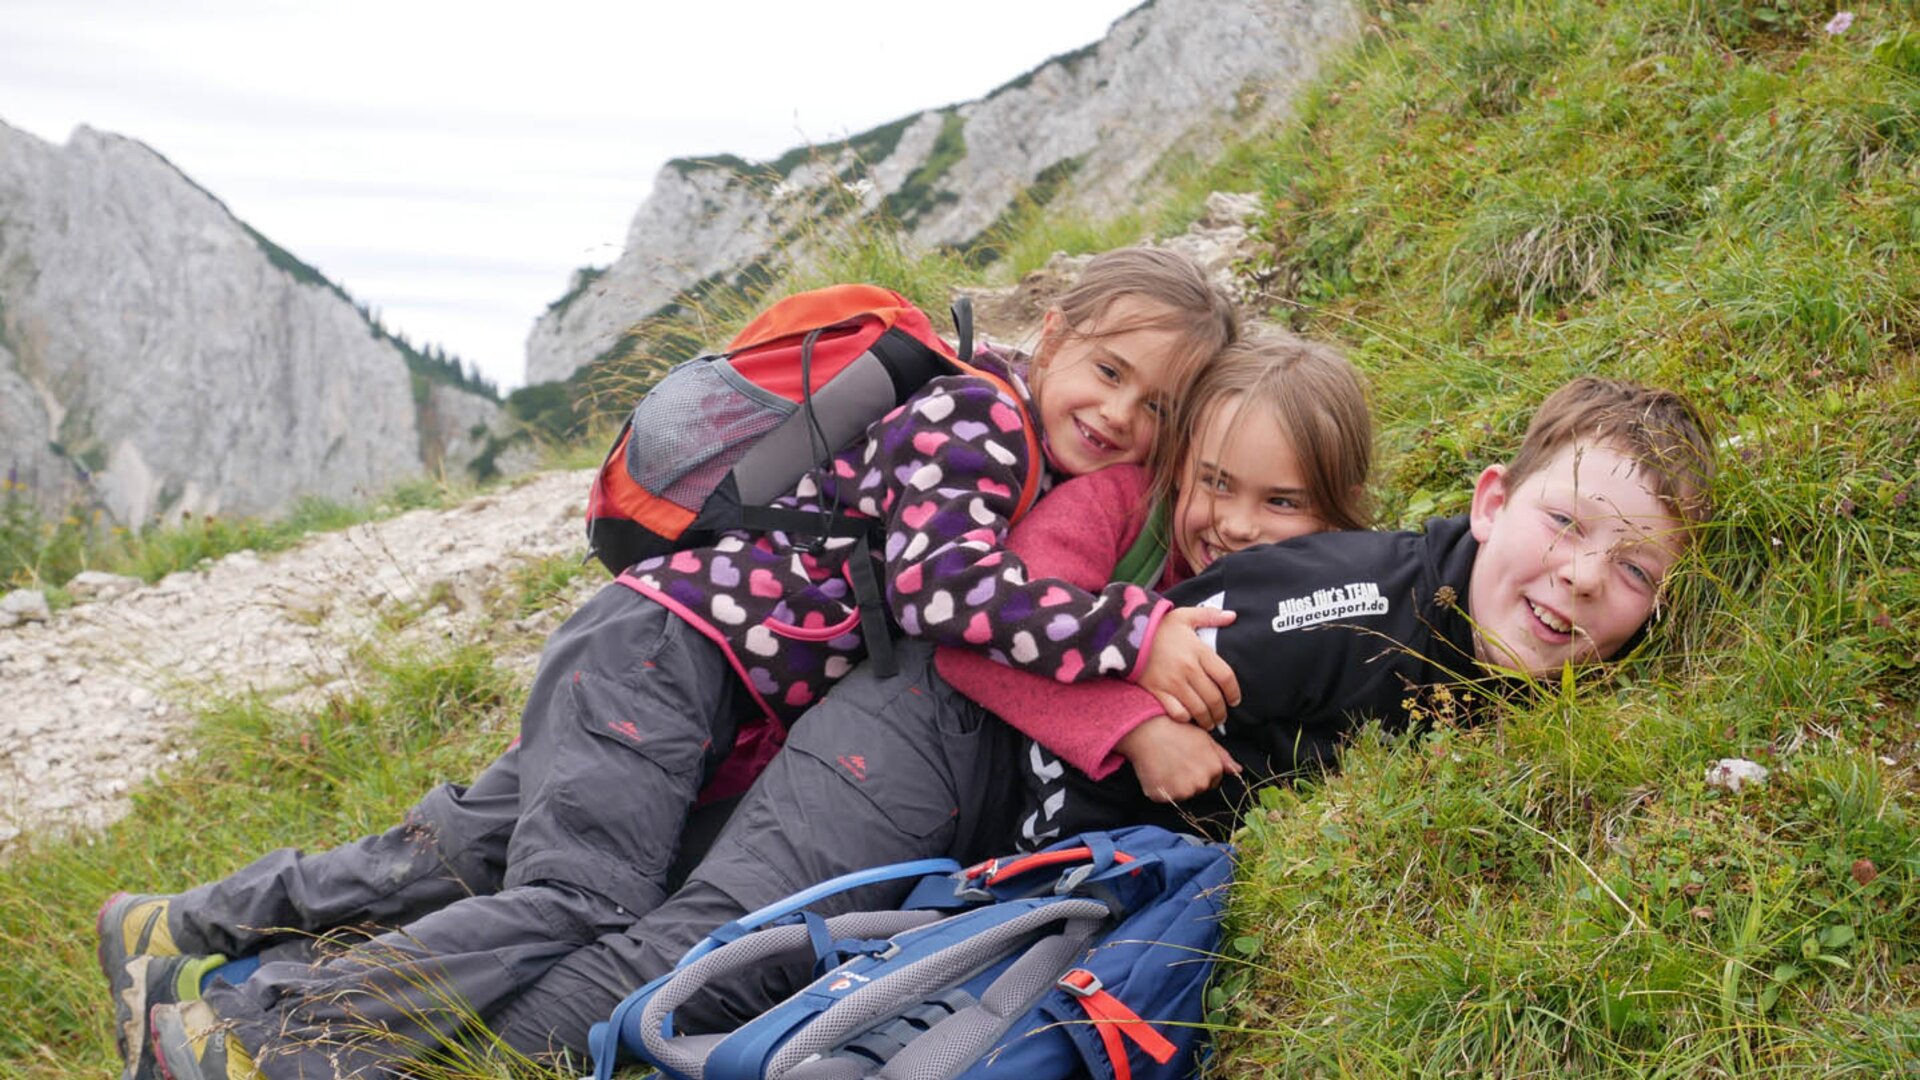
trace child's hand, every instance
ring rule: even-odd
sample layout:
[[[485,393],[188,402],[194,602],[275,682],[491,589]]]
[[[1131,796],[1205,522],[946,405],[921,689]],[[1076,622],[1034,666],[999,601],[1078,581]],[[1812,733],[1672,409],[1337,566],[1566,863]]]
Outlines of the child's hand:
[[[1223,627],[1234,622],[1235,612],[1213,608],[1188,607],[1171,610],[1160,620],[1137,684],[1152,693],[1172,720],[1193,722],[1209,729],[1225,719],[1227,708],[1240,704],[1240,692],[1234,672],[1195,632],[1201,627]]]
[[[1239,775],[1241,769],[1224,747],[1199,727],[1162,716],[1145,721],[1119,740],[1115,748],[1133,767],[1142,791],[1149,799],[1159,802],[1179,802],[1215,788],[1225,774]]]

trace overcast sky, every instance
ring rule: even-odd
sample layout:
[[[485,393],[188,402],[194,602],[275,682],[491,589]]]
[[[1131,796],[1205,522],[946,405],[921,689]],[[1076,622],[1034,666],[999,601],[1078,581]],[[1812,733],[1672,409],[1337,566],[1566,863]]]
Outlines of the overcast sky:
[[[199,0],[0,0],[0,121],[58,143],[79,123],[143,140],[224,201],[236,215],[331,278],[418,344],[440,343],[507,389],[523,382],[525,337],[534,318],[565,291],[572,268],[613,262],[654,174],[667,158],[729,153],[760,160],[806,142],[829,142],[922,109],[974,99],[1047,59],[1095,41],[1138,0],[973,0],[959,5],[897,0],[702,0],[505,4],[354,0]]]

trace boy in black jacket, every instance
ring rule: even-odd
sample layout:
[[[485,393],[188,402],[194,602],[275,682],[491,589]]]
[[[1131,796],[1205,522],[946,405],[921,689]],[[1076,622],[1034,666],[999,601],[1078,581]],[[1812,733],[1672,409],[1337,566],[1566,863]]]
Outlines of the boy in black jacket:
[[[1250,785],[1333,763],[1337,748],[1359,720],[1377,717],[1389,731],[1404,728],[1416,704],[1436,686],[1511,682],[1557,674],[1564,665],[1612,659],[1637,640],[1657,606],[1665,577],[1710,514],[1711,442],[1697,413],[1677,394],[1588,376],[1562,387],[1538,409],[1516,459],[1481,472],[1468,515],[1430,521],[1424,533],[1324,533],[1236,553],[1171,591],[1178,603],[1226,607],[1239,615],[1213,642],[1239,678],[1244,701],[1213,734],[1232,760],[1212,749],[1196,727],[1167,720],[1148,695],[1108,689],[1096,710],[1105,723],[1130,723],[1121,701],[1133,701],[1137,729],[1119,743],[1121,752],[1189,753],[1188,761],[1217,762],[1212,789],[1162,790],[1130,766],[1098,782],[1036,754],[1028,757],[1031,814],[1023,830],[1028,844],[1123,822],[1149,821],[1176,828],[1196,820],[1227,827]]]

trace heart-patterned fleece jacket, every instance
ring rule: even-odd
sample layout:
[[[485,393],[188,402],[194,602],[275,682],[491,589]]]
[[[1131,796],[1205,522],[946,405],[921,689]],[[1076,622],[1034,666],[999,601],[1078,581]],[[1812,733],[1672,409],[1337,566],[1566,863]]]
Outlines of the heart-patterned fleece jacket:
[[[936,379],[868,429],[867,435],[775,502],[776,506],[818,512],[824,506],[878,519],[884,530],[879,575],[892,616],[907,635],[981,651],[1003,665],[1068,684],[1101,676],[1137,678],[1168,602],[1137,585],[1109,584],[1093,592],[1056,577],[1029,580],[1024,565],[1002,547],[1029,467],[1024,409],[985,378],[955,375]],[[856,541],[844,538],[815,543],[783,533],[734,532],[709,547],[648,559],[629,569],[619,581],[675,611],[721,647],[772,724],[741,735],[736,752],[763,761],[784,738],[784,723],[799,715],[867,654],[846,569]]]
[[[1030,769],[1058,774],[1053,755],[1095,780],[1105,778],[1126,763],[1115,747],[1133,728],[1166,710],[1147,690],[1119,683],[1091,684],[1063,692],[1024,676],[1011,676],[965,651],[942,647],[936,655],[936,671],[957,690],[1011,724],[1036,743],[1029,758]],[[1107,581],[1149,520],[1151,477],[1138,466],[1115,466],[1064,484],[1010,535],[1009,550],[1037,570],[1088,586]],[[1192,575],[1179,553],[1170,552],[1157,588],[1167,589]]]

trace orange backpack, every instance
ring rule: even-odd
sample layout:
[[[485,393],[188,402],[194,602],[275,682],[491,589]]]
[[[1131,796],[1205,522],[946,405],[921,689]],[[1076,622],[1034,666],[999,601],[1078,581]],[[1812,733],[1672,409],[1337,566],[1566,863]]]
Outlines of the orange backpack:
[[[1018,404],[1024,400],[1001,376],[960,359],[972,355],[971,305],[964,297],[953,306],[958,353],[934,333],[929,317],[899,293],[873,285],[844,284],[792,295],[773,304],[746,326],[723,352],[686,361],[673,367],[633,409],[594,480],[586,513],[590,553],[616,574],[644,558],[711,544],[721,531],[777,529],[814,538],[857,536],[863,543],[849,564],[871,654],[881,660],[886,624],[870,557],[874,520],[836,511],[810,512],[774,509],[767,505],[863,436],[869,427],[937,376],[966,374],[990,380]],[[1014,516],[1025,513],[1037,494],[1042,459],[1037,430],[1027,416],[1028,467]]]

